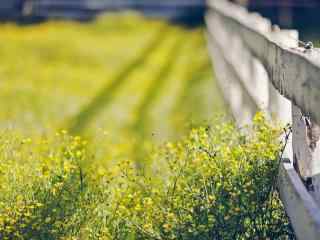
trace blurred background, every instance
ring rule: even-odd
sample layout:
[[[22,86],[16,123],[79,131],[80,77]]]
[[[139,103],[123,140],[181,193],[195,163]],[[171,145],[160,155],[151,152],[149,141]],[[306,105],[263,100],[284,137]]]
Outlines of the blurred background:
[[[320,18],[319,12],[320,8],[320,0],[235,0],[233,1],[246,6],[250,10],[260,12],[264,16],[270,19],[273,23],[277,24],[282,28],[295,29],[299,30],[300,38],[304,40],[313,40],[317,41],[320,36],[320,30],[319,26]]]
[[[174,21],[193,25],[202,23],[205,6],[205,0],[166,0],[162,1],[152,0],[118,0],[114,1],[110,0],[5,0],[0,2],[1,15],[2,19],[18,19],[22,20],[56,18],[63,18],[81,20],[83,21],[92,19],[98,14],[108,11],[134,10],[141,12],[147,16],[158,17],[162,17]]]
[[[176,22],[194,26],[203,23],[203,17],[205,10],[205,0],[165,0],[161,1],[153,0],[118,0],[114,1],[110,0],[2,0],[0,3],[0,16],[2,20],[18,20],[24,22],[44,20],[50,18],[59,18],[80,20],[83,21],[90,20],[98,14],[108,11],[135,10],[141,12],[145,15],[155,17],[161,17]],[[276,24],[280,25],[283,28],[294,28],[300,31],[302,40],[319,39],[320,32],[318,25],[320,18],[319,12],[320,8],[320,0],[231,0],[247,7],[251,10],[260,12],[264,16],[270,19]]]

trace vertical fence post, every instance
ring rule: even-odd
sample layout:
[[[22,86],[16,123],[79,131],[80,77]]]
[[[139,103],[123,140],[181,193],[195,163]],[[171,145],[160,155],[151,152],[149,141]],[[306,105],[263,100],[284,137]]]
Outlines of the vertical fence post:
[[[270,81],[269,88],[269,96],[270,94],[269,103],[269,111],[271,115],[275,115],[279,119],[281,123],[286,123],[293,124],[292,105],[291,101],[282,96],[274,87]],[[298,40],[299,36],[298,31],[294,30],[281,30],[276,27],[275,28],[273,36],[277,42],[287,47],[298,47]],[[290,136],[287,146],[284,153],[284,157],[290,159],[292,162],[293,156],[292,136]]]
[[[320,134],[320,127],[313,121],[307,116],[305,116],[297,106],[293,106],[293,150],[294,148],[293,155],[294,167],[304,181],[306,186],[309,191],[317,201],[320,201],[320,140],[319,142]]]

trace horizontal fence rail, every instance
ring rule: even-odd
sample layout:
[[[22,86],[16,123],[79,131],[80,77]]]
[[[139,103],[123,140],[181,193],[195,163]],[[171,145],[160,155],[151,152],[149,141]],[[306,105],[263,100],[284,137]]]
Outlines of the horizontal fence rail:
[[[319,109],[320,103],[320,49],[313,48],[310,44],[299,48],[298,32],[293,30],[281,30],[276,26],[272,25],[270,21],[255,13],[249,13],[246,9],[225,0],[207,0],[208,10],[206,17],[209,50],[212,57],[217,79],[233,114],[239,126],[249,123],[255,113],[260,109],[279,119],[284,123],[292,123],[292,142],[285,155],[291,163],[282,163],[278,182],[279,192],[298,239],[320,239],[320,148],[319,144],[320,134],[320,113]]]

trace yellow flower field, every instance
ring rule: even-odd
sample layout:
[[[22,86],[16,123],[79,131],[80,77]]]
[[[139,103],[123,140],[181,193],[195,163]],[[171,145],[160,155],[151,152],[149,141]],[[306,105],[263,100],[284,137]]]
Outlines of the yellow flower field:
[[[0,239],[118,239],[122,240],[155,239],[248,239],[255,235],[266,239],[276,235],[286,240],[292,234],[276,192],[271,194],[271,207],[260,199],[268,196],[280,149],[278,140],[279,130],[267,123],[262,115],[257,115],[251,136],[245,136],[231,123],[219,124],[216,116],[228,113],[214,79],[206,47],[204,29],[187,29],[156,20],[147,20],[140,16],[130,13],[122,15],[107,15],[89,23],[63,22],[49,22],[36,25],[19,26],[9,23],[1,24],[0,75]]]

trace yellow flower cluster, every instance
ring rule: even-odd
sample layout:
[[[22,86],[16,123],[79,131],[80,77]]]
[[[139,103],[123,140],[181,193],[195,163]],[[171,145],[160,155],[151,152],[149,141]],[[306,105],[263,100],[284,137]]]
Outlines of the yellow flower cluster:
[[[224,105],[212,77],[203,31],[199,29],[188,30],[155,20],[147,20],[132,14],[126,17],[109,15],[87,24],[52,22],[22,27],[11,24],[1,24],[1,39],[3,43],[0,52],[1,99],[0,124],[2,129],[13,129],[0,133],[0,239],[17,239],[106,240],[117,239],[121,240],[220,239],[253,239],[254,234],[263,233],[260,239],[273,239],[272,233],[284,236],[290,229],[276,195],[272,194],[272,214],[266,211],[262,201],[269,189],[279,147],[277,129],[270,126],[261,114],[257,115],[249,135],[245,135],[231,123],[197,127],[203,120],[212,118],[212,111],[207,108],[223,110]],[[178,142],[173,139],[190,134]],[[165,138],[173,141],[162,145]],[[240,227],[242,235],[236,235]]]

